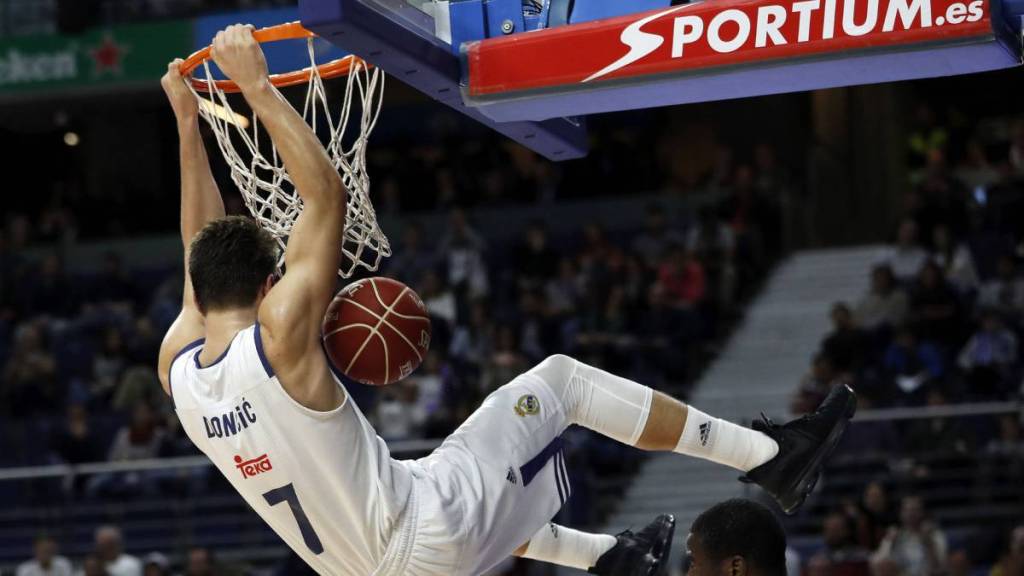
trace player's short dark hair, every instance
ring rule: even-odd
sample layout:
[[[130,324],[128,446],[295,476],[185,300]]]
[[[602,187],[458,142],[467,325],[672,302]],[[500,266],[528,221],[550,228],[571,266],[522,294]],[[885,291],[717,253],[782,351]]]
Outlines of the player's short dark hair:
[[[753,501],[742,499],[730,499],[713,506],[698,516],[691,526],[691,532],[698,541],[711,562],[720,562],[734,556],[740,556],[757,572],[766,576],[786,576],[785,552],[786,548],[786,536],[778,520],[768,508]]]
[[[210,222],[192,239],[188,264],[192,284],[197,302],[203,312],[248,307],[254,303],[264,282],[276,269],[278,250],[274,238],[253,220],[239,216],[231,216]]]

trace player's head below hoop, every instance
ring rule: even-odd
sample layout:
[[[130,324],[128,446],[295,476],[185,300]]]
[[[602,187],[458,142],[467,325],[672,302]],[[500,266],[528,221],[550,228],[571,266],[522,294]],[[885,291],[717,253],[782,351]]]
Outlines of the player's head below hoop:
[[[240,216],[231,216],[211,221],[191,240],[188,265],[197,306],[204,316],[211,312],[256,308],[273,285],[278,257],[278,247],[273,237],[254,220]]]
[[[785,552],[786,548],[786,535],[774,514],[766,507],[750,500],[740,499],[731,499],[715,505],[703,512],[693,523],[687,541],[687,575],[692,576],[786,576]]]

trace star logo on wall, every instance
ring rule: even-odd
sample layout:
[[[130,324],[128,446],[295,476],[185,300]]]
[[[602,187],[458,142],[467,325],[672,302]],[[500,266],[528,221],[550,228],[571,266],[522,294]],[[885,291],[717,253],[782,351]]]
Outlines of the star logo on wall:
[[[105,74],[121,75],[123,72],[123,61],[126,55],[131,51],[131,47],[117,42],[115,38],[109,33],[103,36],[102,42],[96,46],[89,49],[90,55],[94,62],[93,76],[99,76]]]

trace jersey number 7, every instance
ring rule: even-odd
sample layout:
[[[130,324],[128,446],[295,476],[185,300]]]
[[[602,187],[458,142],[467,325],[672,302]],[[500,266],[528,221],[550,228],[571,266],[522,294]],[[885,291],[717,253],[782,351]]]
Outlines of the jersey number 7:
[[[305,544],[309,550],[315,554],[321,554],[324,550],[322,544],[303,509],[294,488],[293,484],[289,484],[262,494],[265,500],[271,507],[286,501],[294,516]]]

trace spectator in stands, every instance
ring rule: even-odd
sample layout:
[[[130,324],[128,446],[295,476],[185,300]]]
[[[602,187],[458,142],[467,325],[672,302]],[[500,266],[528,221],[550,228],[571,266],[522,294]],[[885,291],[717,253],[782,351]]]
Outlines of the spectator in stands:
[[[700,329],[698,315],[692,311],[682,310],[671,306],[665,296],[663,287],[656,283],[648,288],[646,307],[637,324],[637,333],[642,335],[640,349],[650,365],[663,371],[657,376],[668,379],[670,383],[678,384],[683,382],[692,357],[699,353],[695,346],[690,346]],[[651,382],[652,387],[658,388],[657,382]]]
[[[143,576],[170,576],[170,562],[164,554],[157,552],[152,552],[143,559]]]
[[[950,551],[946,563],[948,576],[973,576],[974,572],[970,556],[967,550],[961,548]]]
[[[494,325],[490,318],[487,304],[483,301],[478,300],[471,304],[468,322],[457,326],[453,333],[451,343],[448,350],[451,359],[467,370],[479,370],[480,366],[490,354],[494,347],[495,330]]]
[[[911,320],[918,331],[922,334],[926,334],[940,344],[948,347],[957,344],[961,328],[961,322],[958,297],[943,277],[942,271],[934,261],[927,261],[922,268],[917,281],[911,291],[910,304]]]
[[[151,365],[136,365],[129,368],[122,373],[110,403],[111,407],[118,411],[126,412],[139,403],[144,403],[158,407],[164,404],[169,404],[167,396],[163,392],[156,372]]]
[[[698,222],[687,234],[686,248],[696,256],[705,267],[709,285],[708,292],[715,303],[725,311],[731,306],[735,293],[737,275],[736,264],[736,239],[731,228],[722,222],[713,206],[708,205],[701,208],[698,213]]]
[[[149,459],[157,457],[163,437],[163,431],[158,427],[158,423],[152,408],[147,403],[138,403],[133,410],[130,425],[121,428],[115,436],[107,458],[112,461],[124,461]]]
[[[895,515],[890,506],[886,489],[881,481],[875,480],[866,485],[860,500],[856,505],[849,507],[849,511],[856,520],[857,534],[857,542],[864,548],[870,550],[876,550],[890,527],[894,525],[896,520]]]
[[[931,259],[941,268],[948,283],[961,294],[969,294],[977,288],[978,282],[978,277],[971,252],[965,244],[956,242],[948,226],[944,224],[938,224],[933,231]]]
[[[1024,280],[1018,276],[1016,259],[1011,255],[1003,254],[998,259],[996,277],[984,283],[979,292],[978,305],[997,310],[1007,321],[1016,324],[1024,307]]]
[[[1018,178],[1024,176],[1024,119],[1019,118],[1013,123],[1010,149],[1008,155],[1009,163],[1014,176]]]
[[[901,283],[907,283],[916,277],[927,260],[927,253],[919,244],[918,233],[918,223],[911,219],[905,219],[899,225],[896,244],[889,249],[885,262],[890,268]]]
[[[822,344],[822,352],[829,360],[836,371],[842,373],[857,373],[863,365],[867,354],[867,342],[865,333],[855,324],[854,317],[847,303],[840,302],[833,305],[830,316],[832,321],[833,331],[827,335]]]
[[[871,572],[871,576],[904,576],[904,572],[901,566],[895,561],[888,558],[879,557],[875,555],[870,562]]]
[[[860,546],[856,542],[851,518],[839,511],[828,513],[823,522],[822,537],[824,545],[823,552],[829,563],[828,575],[833,576],[865,576],[869,574],[868,551]]]
[[[55,190],[39,218],[39,222],[36,232],[40,241],[65,246],[72,244],[77,236],[77,227],[74,214],[64,203],[64,197],[63,190]]]
[[[647,207],[646,212],[643,231],[633,240],[632,247],[635,254],[640,257],[643,264],[650,270],[656,270],[663,261],[672,247],[683,243],[685,239],[682,235],[666,226],[666,217],[663,207],[657,204],[652,204]]]
[[[134,325],[126,346],[127,359],[131,364],[153,366],[153,358],[157,358],[162,337],[157,331],[152,320],[146,316],[141,316],[135,319]]]
[[[120,529],[111,525],[105,525],[97,528],[95,534],[95,555],[100,564],[110,576],[142,576],[142,564],[139,559],[124,552],[123,538]]]
[[[974,436],[968,424],[961,418],[938,416],[914,421],[906,433],[903,446],[912,459],[923,463],[914,470],[917,475],[922,476],[930,474],[932,469],[942,467],[951,462],[963,464],[966,456],[973,450]],[[949,404],[946,393],[940,388],[934,387],[927,391],[926,405],[932,408],[941,409]]]
[[[96,554],[90,554],[83,559],[81,570],[77,574],[77,576],[114,576],[114,573],[108,570]]]
[[[457,310],[456,297],[448,287],[442,283],[440,276],[433,270],[427,270],[421,278],[417,291],[421,296],[430,316],[443,321],[449,329],[455,325]]]
[[[998,182],[1001,178],[1000,172],[990,162],[983,145],[977,140],[970,140],[966,146],[964,157],[955,171],[955,176],[971,190],[978,188],[987,188]]]
[[[883,366],[887,374],[898,388],[882,395],[882,399],[903,398],[908,401],[921,397],[924,385],[943,377],[945,372],[943,358],[935,345],[927,341],[919,341],[914,332],[908,327],[903,327],[898,332],[894,341],[885,353]]]
[[[417,222],[412,222],[406,226],[402,236],[402,244],[386,262],[386,268],[388,275],[408,285],[412,285],[419,281],[428,270],[432,269],[435,263],[434,256],[428,247],[424,246],[422,225]]]
[[[878,559],[888,559],[898,563],[904,576],[933,576],[942,573],[947,553],[947,540],[945,534],[926,517],[923,503],[920,497],[911,495],[902,500],[899,526],[891,528],[882,541],[876,554]]]
[[[447,285],[452,288],[460,309],[468,305],[468,300],[486,296],[489,291],[488,273],[484,263],[483,254],[486,248],[484,240],[468,223],[465,213],[460,208],[452,211],[447,229],[438,247],[439,253],[447,271]]]
[[[918,102],[913,118],[913,124],[908,141],[908,151],[911,168],[919,168],[924,165],[929,153],[934,150],[942,150],[947,147],[950,137],[949,130],[937,120],[932,109],[925,101]]]
[[[545,227],[542,221],[534,221],[526,229],[523,243],[519,246],[515,257],[517,282],[521,290],[540,290],[548,280],[554,277],[558,266],[558,254],[550,245]]]
[[[73,465],[96,462],[103,459],[104,454],[98,438],[94,432],[85,406],[78,404],[74,404],[68,407],[65,424],[51,439],[50,446],[51,456],[59,462]],[[79,475],[65,479],[64,490],[74,495],[80,493],[86,481],[86,477]]]
[[[444,373],[448,371],[442,364],[439,351],[430,350],[424,359],[422,367],[407,379],[403,384],[410,389],[410,393],[413,399],[413,421],[416,428],[416,435],[420,437],[433,438],[446,436],[453,427],[452,416],[446,404],[447,385]]]
[[[559,263],[557,276],[547,280],[544,291],[544,296],[552,316],[562,317],[567,316],[577,309],[582,290],[582,282],[572,258],[562,257]]]
[[[983,311],[980,328],[968,341],[959,354],[958,363],[965,376],[969,394],[981,400],[1003,399],[1009,394],[1011,385],[1015,383],[1018,341],[1014,333],[1005,327],[999,314],[993,310]]]
[[[485,362],[481,369],[478,392],[482,398],[505,383],[510,381],[528,368],[527,360],[519,350],[514,330],[510,326],[502,325],[497,330],[495,350]]]
[[[124,267],[121,256],[115,252],[109,252],[104,257],[102,271],[95,281],[95,286],[92,296],[92,301],[96,302],[122,304],[130,304],[135,298],[135,288],[130,276]]]
[[[80,404],[74,404],[68,407],[65,424],[55,435],[51,443],[52,452],[61,462],[69,464],[80,464],[101,461],[103,454],[99,441],[92,429],[87,408]]]
[[[1022,436],[1021,423],[1019,417],[1014,414],[1004,414],[998,418],[999,436],[991,440],[986,447],[986,452],[990,457],[1005,458],[1001,467],[1005,470],[1012,467],[1018,468],[1018,474],[1024,466],[1024,436]]]
[[[44,325],[41,320],[23,323],[15,329],[13,346],[0,381],[0,395],[4,406],[9,408],[18,407],[12,416],[16,418],[28,418],[38,413],[50,411],[59,406],[60,393],[56,376],[56,362],[54,357],[44,344]]]
[[[1006,545],[997,564],[992,568],[990,576],[1018,576],[1024,573],[1024,523],[1014,528],[1009,534]]]
[[[45,256],[41,264],[38,276],[31,285],[31,310],[38,314],[62,318],[68,318],[76,309],[76,294],[64,268],[63,260],[55,253],[51,253]]]
[[[16,569],[15,576],[72,576],[72,565],[68,559],[58,554],[57,542],[47,534],[40,534],[35,538],[33,546],[33,559],[20,564]]]
[[[979,474],[979,494],[982,501],[993,501],[999,496],[998,488],[1002,486],[1018,487],[1024,485],[1024,438],[1022,434],[1020,417],[1016,414],[1005,414],[998,418],[999,437],[990,440],[985,447]],[[1018,494],[1017,502],[1024,500],[1024,494]]]
[[[152,408],[147,403],[139,403],[133,409],[130,424],[119,429],[115,436],[108,453],[108,461],[118,462],[153,459],[158,457],[163,443],[164,431],[158,427],[158,422]],[[91,495],[111,493],[121,495],[132,495],[142,493],[154,493],[157,489],[157,475],[146,472],[133,471],[120,474],[109,473],[96,475],[89,482],[88,490]]]
[[[891,331],[904,322],[908,309],[908,300],[906,294],[897,284],[892,269],[886,264],[880,264],[873,268],[871,274],[871,286],[869,290],[856,305],[854,320],[856,324],[866,330],[877,333]]]
[[[218,565],[215,560],[213,552],[207,548],[203,547],[197,547],[189,550],[187,556],[187,561],[184,576],[223,576],[226,572],[226,567]]]
[[[103,404],[109,404],[116,391],[120,377],[126,366],[126,361],[122,335],[116,327],[108,327],[103,331],[102,348],[93,361],[91,397]]]
[[[827,395],[836,381],[838,375],[833,367],[832,362],[826,354],[818,352],[812,360],[811,370],[803,376],[796,392],[791,400],[790,409],[794,415],[806,414],[814,410]]]
[[[539,362],[549,355],[558,337],[557,327],[547,314],[545,304],[540,294],[533,291],[522,291],[519,298],[518,321],[519,336],[518,348],[530,361]],[[615,330],[620,330],[625,321],[625,317],[621,309],[614,306],[614,300],[610,297],[603,314],[601,323],[604,328]]]
[[[831,573],[832,566],[826,554],[820,553],[809,558],[806,564],[803,576],[832,576]]]
[[[667,259],[658,267],[658,281],[670,306],[683,309],[692,309],[703,301],[706,291],[706,282],[704,268],[696,258],[693,251],[685,249],[681,246],[675,246],[670,249]]]

